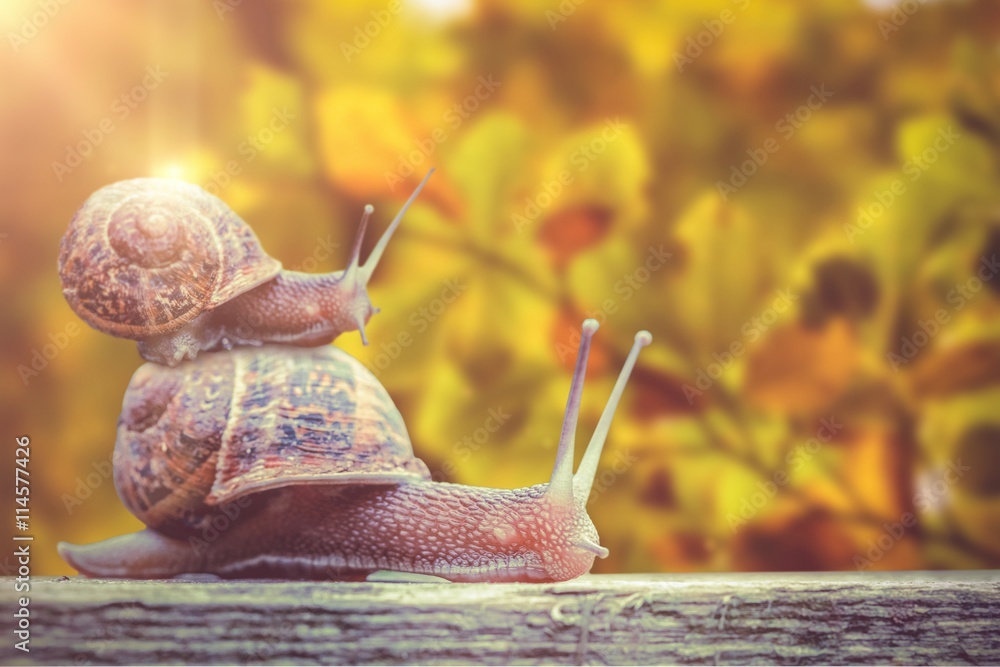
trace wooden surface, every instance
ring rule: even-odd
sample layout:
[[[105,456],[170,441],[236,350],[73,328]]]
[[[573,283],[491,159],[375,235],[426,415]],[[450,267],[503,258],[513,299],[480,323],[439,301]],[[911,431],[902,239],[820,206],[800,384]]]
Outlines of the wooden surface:
[[[12,635],[6,630],[1,662],[28,664],[145,664],[149,663],[306,664],[484,663],[489,664],[859,664],[1000,664],[1000,572],[968,573],[850,573],[774,575],[659,575],[585,578],[561,584],[524,585],[213,581],[144,582],[46,578],[31,581],[31,654],[14,651]],[[16,598],[10,577],[0,586],[3,617],[9,625]]]

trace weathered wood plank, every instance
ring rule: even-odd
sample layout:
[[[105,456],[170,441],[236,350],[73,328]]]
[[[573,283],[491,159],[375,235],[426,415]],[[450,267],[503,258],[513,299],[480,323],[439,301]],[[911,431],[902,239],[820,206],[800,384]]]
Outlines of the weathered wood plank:
[[[364,664],[422,663],[445,664],[811,664],[815,663],[1000,664],[1000,572],[973,573],[898,573],[762,575],[669,575],[590,577],[555,585],[523,585],[212,581],[137,582],[76,579],[35,579],[31,592],[31,654],[14,650],[10,633],[3,651],[4,663],[63,664],[223,663]],[[2,586],[3,617],[8,619],[18,596],[9,577]]]

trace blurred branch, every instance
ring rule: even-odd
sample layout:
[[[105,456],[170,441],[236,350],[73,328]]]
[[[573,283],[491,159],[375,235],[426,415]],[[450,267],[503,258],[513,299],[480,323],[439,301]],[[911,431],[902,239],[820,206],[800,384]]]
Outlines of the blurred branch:
[[[404,233],[415,240],[442,248],[451,250],[464,257],[474,259],[490,267],[508,275],[532,289],[557,305],[564,305],[567,301],[567,296],[545,286],[518,266],[499,253],[485,249],[471,241],[459,241],[427,232],[409,230]]]

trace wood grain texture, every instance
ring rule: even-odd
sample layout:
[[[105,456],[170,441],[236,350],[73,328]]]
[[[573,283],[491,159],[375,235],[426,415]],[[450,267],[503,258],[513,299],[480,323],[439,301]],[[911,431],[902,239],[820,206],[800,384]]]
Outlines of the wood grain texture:
[[[816,664],[1000,664],[1000,571],[955,573],[876,573],[591,576],[560,584],[528,585],[217,581],[149,582],[46,578],[31,581],[31,654],[13,650],[9,632],[2,652],[4,663],[73,665],[173,663],[284,664]],[[0,599],[8,625],[16,599],[11,578],[5,578]]]

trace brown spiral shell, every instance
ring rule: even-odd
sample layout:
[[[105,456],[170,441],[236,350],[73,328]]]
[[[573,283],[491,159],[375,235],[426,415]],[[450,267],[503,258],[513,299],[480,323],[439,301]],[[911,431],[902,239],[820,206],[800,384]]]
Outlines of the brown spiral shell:
[[[203,355],[172,368],[148,362],[137,370],[127,390],[119,422],[115,454],[115,482],[123,502],[147,526],[176,537],[186,537],[206,528],[220,505],[262,490],[297,484],[380,484],[431,479],[426,465],[414,456],[403,420],[384,388],[360,362],[336,347],[298,348],[266,346]]]
[[[254,232],[220,200],[192,184],[170,179],[141,178],[113,183],[93,193],[74,216],[62,240],[58,266],[64,294],[74,311],[94,328],[114,335],[138,340],[175,331],[201,314],[278,275],[282,264],[265,254]]]

